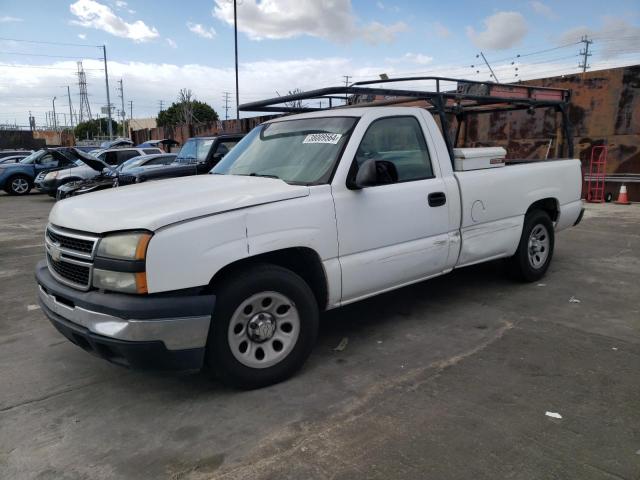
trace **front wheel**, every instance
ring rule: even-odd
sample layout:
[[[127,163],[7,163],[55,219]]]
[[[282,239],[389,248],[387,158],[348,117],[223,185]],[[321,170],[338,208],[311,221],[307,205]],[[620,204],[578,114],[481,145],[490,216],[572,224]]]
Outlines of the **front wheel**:
[[[227,278],[216,292],[216,303],[207,345],[207,365],[222,382],[240,388],[258,388],[279,382],[289,377],[302,366],[312,350],[318,331],[318,306],[312,291],[302,278],[290,270],[274,265],[263,264],[236,273]]]
[[[8,180],[6,188],[7,193],[14,195],[25,195],[29,193],[32,187],[31,180],[27,177],[23,175],[15,175]]]
[[[549,216],[546,212],[539,210],[535,210],[526,214],[524,223],[523,230],[517,251],[512,257],[508,259],[509,268],[514,276],[521,281],[530,282],[536,281],[544,276],[549,266],[552,259],[554,247],[554,233],[553,224]]]

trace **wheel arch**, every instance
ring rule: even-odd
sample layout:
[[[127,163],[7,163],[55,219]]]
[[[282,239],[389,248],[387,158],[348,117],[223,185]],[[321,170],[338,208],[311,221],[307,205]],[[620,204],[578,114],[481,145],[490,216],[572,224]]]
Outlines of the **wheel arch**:
[[[224,266],[210,280],[209,286],[213,291],[231,274],[239,270],[249,269],[253,265],[268,263],[280,266],[288,269],[299,275],[310,287],[316,299],[320,311],[326,310],[328,303],[328,285],[326,273],[320,256],[316,251],[308,247],[290,247],[239,259]]]
[[[560,207],[559,202],[556,198],[552,197],[548,197],[537,200],[530,205],[526,211],[525,216],[531,212],[535,210],[541,210],[547,213],[553,222],[555,222],[559,219],[560,211]]]

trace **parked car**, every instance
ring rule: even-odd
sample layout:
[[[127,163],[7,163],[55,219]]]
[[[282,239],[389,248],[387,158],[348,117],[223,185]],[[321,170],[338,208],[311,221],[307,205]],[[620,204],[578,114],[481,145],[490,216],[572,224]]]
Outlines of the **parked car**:
[[[244,135],[221,135],[216,137],[195,137],[188,140],[177,155],[174,162],[166,165],[131,169],[112,172],[107,171],[102,174],[83,181],[70,182],[58,188],[56,198],[61,199],[108,188],[146,182],[152,180],[159,180],[208,173],[237,143]]]
[[[77,158],[72,148],[57,148],[55,149],[43,149],[33,153],[16,163],[0,164],[0,188],[4,188],[6,192],[12,195],[23,195],[28,194],[34,185],[34,181],[37,175],[57,168],[75,166],[75,161]]]
[[[554,252],[554,234],[578,223],[582,217],[580,161],[576,159],[506,164],[502,148],[453,150],[429,111],[414,107],[370,107],[335,109],[276,118],[253,129],[208,175],[165,182],[150,182],[120,191],[109,190],[57,203],[50,213],[46,236],[46,258],[35,269],[43,312],[63,335],[84,349],[113,362],[130,366],[195,369],[207,366],[224,382],[246,388],[261,387],[290,377],[310,354],[318,331],[318,313],[481,262],[505,257],[513,273],[525,281],[538,281],[548,269]]]
[[[135,157],[114,168],[107,166],[109,168],[104,168],[99,165],[94,165],[94,169],[100,173],[96,176],[83,180],[69,181],[57,188],[56,197],[59,200],[73,196],[79,195],[118,186],[118,178],[123,177],[134,177],[142,172],[146,170],[158,168],[174,161],[177,155],[173,154],[153,154]],[[131,181],[127,183],[136,183]]]
[[[127,147],[133,146],[134,142],[127,138],[120,137],[113,140],[105,141],[99,146],[104,149],[109,149]]]
[[[5,150],[0,150],[0,159],[11,156],[23,155],[25,157],[33,153],[33,150],[29,150],[19,149],[18,150],[4,149]]]
[[[89,180],[101,174],[103,168],[97,170],[86,162],[81,158],[84,164],[80,165],[66,166],[69,168],[59,168],[50,172],[45,172],[37,177],[35,180],[36,187],[41,191],[55,197],[58,189],[65,184],[74,183],[83,180]],[[85,158],[97,158],[109,166],[116,167],[130,159],[142,155],[163,153],[160,149],[156,148],[138,149],[140,148],[117,148],[115,149],[98,150],[95,154],[88,153]]]
[[[179,145],[179,142],[172,139],[161,139],[159,140],[149,140],[142,143],[137,146],[140,148],[157,147],[161,148],[166,151],[170,151],[171,147]]]
[[[28,156],[28,154],[21,154],[19,155],[8,156],[1,158],[0,159],[0,164],[6,164],[17,163]]]

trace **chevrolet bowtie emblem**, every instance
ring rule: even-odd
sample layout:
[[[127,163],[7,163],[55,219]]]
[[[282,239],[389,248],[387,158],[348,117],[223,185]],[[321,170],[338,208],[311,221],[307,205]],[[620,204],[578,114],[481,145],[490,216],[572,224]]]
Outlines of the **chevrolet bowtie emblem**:
[[[61,257],[61,250],[60,250],[58,245],[52,244],[49,248],[49,253],[52,259],[57,262],[60,261]]]

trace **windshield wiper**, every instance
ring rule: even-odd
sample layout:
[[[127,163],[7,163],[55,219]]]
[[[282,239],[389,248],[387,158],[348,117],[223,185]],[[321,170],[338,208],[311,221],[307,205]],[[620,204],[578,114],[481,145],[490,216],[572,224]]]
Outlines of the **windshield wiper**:
[[[280,179],[281,178],[275,175],[265,174],[254,172],[249,174],[248,175],[248,176],[261,177],[272,178],[276,179]]]

